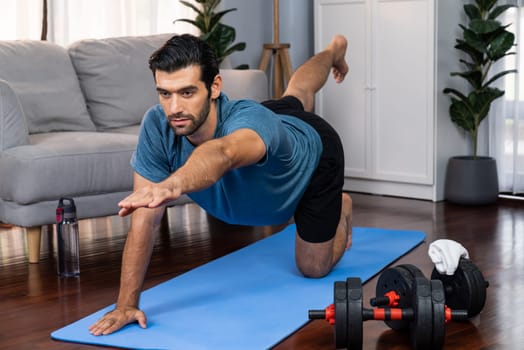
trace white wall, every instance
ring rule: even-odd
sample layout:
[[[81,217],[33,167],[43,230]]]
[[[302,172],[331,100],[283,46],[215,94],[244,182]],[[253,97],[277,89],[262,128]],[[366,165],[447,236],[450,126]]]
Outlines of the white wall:
[[[464,80],[456,77],[451,77],[449,73],[455,71],[461,71],[463,68],[459,61],[459,52],[454,47],[457,38],[461,36],[462,31],[459,26],[459,23],[465,23],[466,18],[461,4],[457,4],[457,0],[438,0],[437,4],[438,28],[437,39],[437,60],[438,70],[437,83],[435,87],[436,91],[436,112],[437,133],[436,135],[437,153],[435,156],[435,163],[436,174],[435,179],[438,192],[435,196],[439,200],[444,198],[444,186],[445,174],[449,157],[460,155],[466,155],[471,152],[467,140],[465,132],[452,123],[448,111],[449,111],[450,97],[442,93],[442,90],[447,87],[463,90],[465,85]],[[450,57],[456,58],[450,60]]]

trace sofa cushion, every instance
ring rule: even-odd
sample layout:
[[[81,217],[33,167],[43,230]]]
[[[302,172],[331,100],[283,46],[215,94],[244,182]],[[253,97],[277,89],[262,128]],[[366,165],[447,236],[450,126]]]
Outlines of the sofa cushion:
[[[0,80],[0,151],[13,147],[29,143],[28,129],[24,114],[21,108],[19,100],[9,84],[5,80]]]
[[[28,128],[30,133],[37,133],[62,130],[77,131],[91,131],[95,129],[87,111],[84,99],[72,64],[65,48],[58,45],[43,41],[16,40],[14,41],[0,41],[0,79],[7,81],[18,96],[27,121]]]
[[[251,99],[260,102],[268,99],[269,94],[268,87],[268,80],[266,74],[261,70],[254,69],[246,70],[222,69],[220,73],[223,83],[222,91],[231,99]]]
[[[16,179],[16,181],[0,181],[0,198],[7,201],[14,201],[21,204],[35,203],[41,201],[57,199],[65,194],[72,197],[127,191],[132,189],[132,177],[133,171],[130,165],[130,160],[137,142],[137,136],[133,135],[93,132],[55,132],[30,135],[31,144],[15,147],[0,153],[0,179]]]
[[[98,129],[107,129],[139,124],[147,109],[158,102],[158,96],[155,89],[153,76],[148,66],[148,60],[152,53],[166,42],[173,34],[161,34],[148,36],[111,38],[98,40],[82,40],[71,45],[68,50],[79,79],[82,90],[85,96],[89,112]]]

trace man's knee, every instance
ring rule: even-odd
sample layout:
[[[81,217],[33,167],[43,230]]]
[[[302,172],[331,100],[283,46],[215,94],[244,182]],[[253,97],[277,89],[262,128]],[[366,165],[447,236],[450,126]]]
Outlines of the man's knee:
[[[298,269],[304,277],[311,278],[320,278],[326,276],[331,270],[333,266],[331,259],[313,259],[303,258],[297,255],[296,258],[296,265]]]
[[[331,264],[320,265],[318,264],[311,264],[305,263],[299,264],[297,261],[297,267],[304,277],[311,278],[321,278],[325,276],[330,272],[332,268]]]
[[[306,91],[302,89],[288,86],[288,87],[284,93],[283,96],[287,96],[288,95],[296,97],[302,104],[303,107],[305,111],[309,112],[313,112],[314,104],[314,94],[309,93]]]

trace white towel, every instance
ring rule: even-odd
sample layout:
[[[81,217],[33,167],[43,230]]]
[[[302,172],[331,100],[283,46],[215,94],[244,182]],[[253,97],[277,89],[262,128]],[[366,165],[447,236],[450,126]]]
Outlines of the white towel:
[[[428,254],[430,258],[435,265],[436,268],[439,273],[449,275],[453,275],[457,268],[461,257],[469,258],[469,253],[461,244],[455,241],[446,239],[440,239],[431,243],[428,250]]]

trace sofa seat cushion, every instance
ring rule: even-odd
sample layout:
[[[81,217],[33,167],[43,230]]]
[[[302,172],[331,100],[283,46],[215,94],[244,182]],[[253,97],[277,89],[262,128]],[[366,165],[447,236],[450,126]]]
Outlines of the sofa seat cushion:
[[[0,179],[12,179],[8,181],[0,181],[0,198],[22,204],[26,204],[49,200],[54,200],[64,196],[83,196],[132,190],[132,183],[133,171],[130,165],[130,160],[137,142],[137,136],[113,133],[81,132],[63,132],[31,135],[30,139],[31,144],[15,147],[0,153]]]
[[[95,131],[95,126],[89,116],[81,89],[72,64],[66,49],[51,42],[26,40],[16,40],[14,41],[0,41],[0,79],[5,80],[12,88],[20,100],[21,106],[27,120],[28,129],[30,133],[39,133],[64,130],[71,131]]]
[[[147,109],[158,102],[153,75],[148,66],[148,61],[151,54],[168,40],[173,34],[161,34],[148,36],[111,38],[98,40],[92,39],[81,40],[69,46],[68,51],[77,74],[89,111],[96,126],[100,130],[139,124]]]

